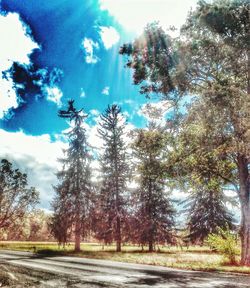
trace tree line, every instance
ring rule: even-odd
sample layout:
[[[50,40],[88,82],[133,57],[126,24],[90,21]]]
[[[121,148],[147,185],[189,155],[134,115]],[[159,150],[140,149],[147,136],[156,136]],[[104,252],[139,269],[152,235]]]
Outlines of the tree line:
[[[133,156],[127,152],[128,146],[125,140],[125,120],[118,105],[110,105],[100,117],[98,133],[103,143],[102,151],[98,153],[98,157],[100,165],[101,178],[98,184],[91,183],[90,157],[90,149],[86,140],[86,132],[83,127],[84,115],[82,110],[76,110],[73,101],[69,101],[68,109],[59,111],[59,117],[71,119],[74,123],[72,130],[68,133],[69,141],[69,147],[62,162],[64,166],[63,170],[58,173],[59,185],[55,188],[57,194],[53,202],[54,214],[51,226],[54,235],[60,243],[65,244],[71,238],[73,232],[75,239],[75,250],[79,252],[81,239],[92,233],[96,239],[107,244],[116,243],[116,250],[121,252],[121,245],[125,242],[131,242],[149,246],[149,250],[153,251],[155,243],[165,243],[172,238],[174,222],[173,218],[174,210],[169,200],[164,193],[164,179],[161,167],[162,163],[162,149],[163,140],[160,132],[152,128],[148,131],[140,130],[136,131],[135,141],[133,147]],[[128,187],[128,181],[132,181],[133,173],[131,158],[139,163],[135,165],[135,172],[138,178],[139,188],[132,192]]]
[[[51,223],[51,231],[60,244],[65,244],[74,238],[75,246],[75,251],[80,251],[80,241],[90,235],[105,244],[116,243],[116,251],[120,253],[122,243],[130,243],[137,244],[143,247],[147,245],[150,252],[154,251],[156,245],[176,244],[175,216],[176,212],[170,197],[171,183],[175,180],[173,176],[169,174],[168,161],[170,153],[166,147],[170,147],[172,133],[165,126],[160,126],[151,121],[146,128],[133,130],[129,135],[130,142],[126,131],[126,122],[119,106],[115,104],[109,106],[100,117],[98,133],[102,141],[102,147],[95,155],[91,155],[91,149],[87,141],[86,132],[84,128],[84,122],[87,116],[82,109],[78,110],[74,107],[74,101],[70,99],[67,110],[59,110],[59,117],[70,119],[72,128],[67,134],[69,142],[69,147],[65,152],[65,157],[60,160],[64,167],[58,174],[59,184],[55,187],[56,195],[52,204],[54,212]],[[214,189],[208,192],[203,186],[194,191],[194,195],[189,200],[193,204],[188,208],[189,220],[186,241],[203,243],[208,234],[215,232],[218,227],[228,227],[233,228],[233,219],[226,207],[222,191]],[[99,159],[100,167],[100,177],[97,183],[91,182],[91,158]],[[138,183],[134,188],[129,187],[129,181]],[[195,203],[192,201],[195,194]]]
[[[59,184],[54,187],[56,194],[52,202],[53,216],[48,216],[41,212],[32,212],[32,207],[38,202],[38,194],[32,194],[33,188],[27,188],[28,197],[20,213],[8,215],[8,225],[2,227],[2,233],[7,235],[7,239],[40,240],[47,240],[56,239],[60,244],[64,245],[73,240],[75,244],[75,250],[80,251],[80,244],[83,239],[95,239],[107,245],[116,242],[116,251],[120,252],[122,243],[132,243],[143,247],[147,245],[150,252],[155,250],[156,245],[177,244],[179,235],[176,229],[175,220],[176,212],[170,197],[175,177],[169,173],[168,164],[173,131],[166,129],[166,125],[158,125],[151,121],[146,128],[133,130],[128,133],[126,126],[126,121],[119,105],[110,105],[100,117],[98,133],[102,143],[102,148],[94,156],[88,143],[84,123],[87,117],[83,110],[77,110],[74,106],[74,100],[68,102],[67,110],[59,110],[59,117],[71,120],[71,129],[66,134],[70,146],[64,151],[65,157],[59,160],[62,165],[62,170],[57,173]],[[202,244],[210,233],[216,233],[218,227],[228,227],[233,228],[233,219],[226,207],[226,200],[221,190],[208,191],[202,187],[194,191],[186,203],[188,218],[186,233],[182,240],[186,242]],[[14,187],[10,180],[18,178],[16,173],[25,179],[27,187],[27,175],[22,173],[17,169],[13,169],[10,162],[2,160],[1,181],[5,197],[6,210],[17,209],[17,206],[12,207],[12,201],[7,205],[7,197],[10,190],[5,188]],[[100,162],[100,177],[97,182],[91,181],[91,161],[95,158]],[[24,187],[16,184],[17,190],[12,190],[17,198]],[[129,187],[129,182],[137,182],[135,187]],[[6,173],[6,163],[10,172]]]

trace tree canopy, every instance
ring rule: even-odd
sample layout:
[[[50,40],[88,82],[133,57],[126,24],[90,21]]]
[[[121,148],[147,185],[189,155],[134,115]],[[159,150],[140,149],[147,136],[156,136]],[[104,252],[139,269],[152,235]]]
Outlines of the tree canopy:
[[[38,202],[39,198],[39,194],[34,187],[29,187],[28,185],[27,174],[23,173],[18,169],[13,168],[12,163],[5,159],[2,158],[0,168],[0,228],[7,228],[11,226],[17,219],[21,221],[27,211],[34,207]]]

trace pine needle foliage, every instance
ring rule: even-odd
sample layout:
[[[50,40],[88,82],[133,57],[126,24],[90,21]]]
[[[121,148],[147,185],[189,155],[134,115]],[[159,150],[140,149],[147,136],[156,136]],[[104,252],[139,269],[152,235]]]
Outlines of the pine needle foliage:
[[[119,106],[114,104],[114,105],[108,107],[101,117],[98,131],[99,135],[103,142],[103,148],[100,157],[100,163],[102,175],[102,179],[95,212],[96,221],[95,222],[95,227],[96,237],[106,243],[116,242],[116,250],[121,252],[121,245],[125,228],[127,222],[126,220],[127,216],[126,209],[127,202],[125,198],[127,189],[126,182],[128,179],[128,167],[126,145],[124,138],[125,134],[125,121]]]
[[[173,232],[174,224],[174,209],[169,198],[169,194],[166,192],[165,169],[164,164],[163,150],[165,146],[165,142],[164,133],[156,128],[152,127],[147,130],[145,129],[139,129],[136,134],[133,145],[133,151],[136,162],[136,171],[139,187],[135,191],[134,198],[135,209],[133,227],[134,225],[134,242],[143,245],[141,246],[148,245],[150,253],[152,252],[156,244],[161,244],[172,243],[174,234]]]
[[[87,115],[83,113],[83,110],[77,110],[74,106],[74,101],[70,100],[68,103],[68,110],[59,110],[59,117],[69,119],[73,126],[70,131],[66,134],[69,142],[69,148],[65,150],[65,158],[59,160],[63,164],[63,168],[57,175],[59,183],[55,188],[56,195],[52,203],[52,207],[54,211],[51,227],[54,235],[60,244],[66,244],[74,235],[75,241],[75,250],[79,252],[80,248],[81,237],[86,237],[90,229],[90,212],[92,193],[92,189],[90,181],[91,174],[90,167],[90,161],[91,159],[86,138],[86,132],[83,126],[83,122]]]

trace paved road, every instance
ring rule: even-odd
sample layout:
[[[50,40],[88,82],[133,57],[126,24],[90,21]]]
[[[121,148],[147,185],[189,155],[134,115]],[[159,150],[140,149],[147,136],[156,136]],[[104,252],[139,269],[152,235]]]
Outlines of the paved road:
[[[0,250],[0,262],[7,264],[24,267],[30,269],[42,272],[48,272],[56,275],[57,281],[53,280],[51,286],[48,284],[40,287],[87,287],[91,288],[106,287],[146,288],[151,287],[160,288],[181,288],[185,287],[192,288],[231,288],[238,287],[243,288],[250,287],[250,276],[238,275],[233,275],[192,271],[186,271],[156,266],[123,263],[110,261],[72,257],[41,257],[28,252],[6,251]],[[72,285],[67,284],[61,280],[66,278],[72,280]]]

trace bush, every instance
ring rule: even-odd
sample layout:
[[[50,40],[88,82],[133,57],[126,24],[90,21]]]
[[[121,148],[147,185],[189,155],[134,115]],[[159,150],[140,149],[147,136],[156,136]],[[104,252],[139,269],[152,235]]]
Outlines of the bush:
[[[207,239],[207,243],[210,247],[211,248],[223,254],[229,264],[237,264],[236,257],[238,253],[237,236],[237,235],[231,231],[227,228],[227,229],[218,228],[218,232],[215,234],[216,233],[209,234],[208,238]]]

